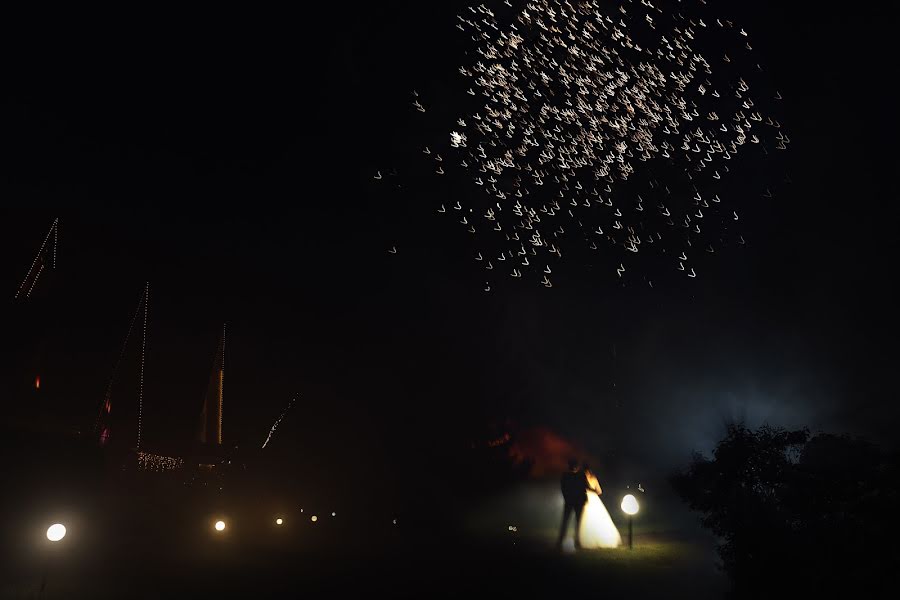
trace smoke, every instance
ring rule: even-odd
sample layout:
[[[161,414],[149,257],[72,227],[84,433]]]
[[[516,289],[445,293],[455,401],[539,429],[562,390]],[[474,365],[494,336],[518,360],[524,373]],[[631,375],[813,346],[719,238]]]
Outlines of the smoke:
[[[509,454],[517,462],[532,461],[531,475],[536,478],[541,478],[558,474],[566,469],[569,458],[586,459],[584,450],[565,438],[546,427],[534,427],[518,432],[509,448]]]

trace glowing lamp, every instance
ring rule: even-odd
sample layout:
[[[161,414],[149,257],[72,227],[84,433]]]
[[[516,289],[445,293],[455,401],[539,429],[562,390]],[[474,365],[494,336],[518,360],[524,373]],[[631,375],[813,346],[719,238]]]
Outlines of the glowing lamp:
[[[636,499],[633,495],[629,494],[623,498],[621,505],[621,509],[627,514],[632,516],[638,513],[639,507],[638,503]]]
[[[316,522],[318,519],[319,518],[315,515],[314,514],[311,518],[312,523],[313,522]]]
[[[219,521],[216,521],[214,526],[216,531],[217,531],[221,532],[225,530],[225,522],[221,520],[217,520]]]
[[[628,539],[629,549],[633,549],[633,516],[638,513],[639,507],[637,500],[633,495],[629,494],[623,498],[621,505],[622,510],[628,515]]]
[[[64,525],[57,523],[49,527],[46,533],[47,539],[52,542],[57,542],[61,540],[65,537],[66,533],[66,529]]]
[[[280,525],[279,526],[283,524],[283,519],[281,518],[277,518],[275,521],[276,525]]]

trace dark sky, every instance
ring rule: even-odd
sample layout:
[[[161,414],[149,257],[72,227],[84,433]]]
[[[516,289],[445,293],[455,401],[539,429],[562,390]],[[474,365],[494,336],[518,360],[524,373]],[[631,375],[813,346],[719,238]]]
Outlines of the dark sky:
[[[895,418],[896,313],[894,300],[896,120],[891,41],[884,16],[867,6],[830,10],[811,4],[755,3],[721,9],[750,31],[773,86],[784,94],[783,120],[793,140],[789,155],[768,178],[793,180],[766,204],[753,189],[741,202],[751,224],[746,250],[711,263],[704,278],[654,287],[625,287],[589,274],[554,288],[508,284],[486,295],[459,230],[450,228],[433,213],[439,186],[408,174],[422,140],[444,139],[455,115],[451,101],[462,84],[455,71],[464,44],[453,27],[453,3],[392,2],[307,8],[297,13],[32,15],[18,20],[2,88],[3,207],[0,211],[0,292],[4,293],[4,352],[15,358],[4,366],[4,406],[28,406],[71,422],[91,423],[145,281],[152,282],[145,398],[145,437],[152,442],[191,434],[223,321],[228,323],[225,437],[246,444],[261,443],[270,424],[294,394],[301,398],[280,432],[299,451],[349,460],[391,463],[401,453],[461,440],[508,417],[525,426],[546,426],[593,452],[635,464],[666,468],[718,440],[724,419],[746,417],[751,421],[889,436]],[[59,269],[44,276],[27,305],[10,301],[51,221],[60,217]],[[136,401],[136,346],[130,346],[113,396],[124,412]],[[373,186],[372,173],[393,168],[403,189]],[[435,109],[425,120],[409,104],[413,88]],[[40,399],[23,391],[36,371],[44,377]]]

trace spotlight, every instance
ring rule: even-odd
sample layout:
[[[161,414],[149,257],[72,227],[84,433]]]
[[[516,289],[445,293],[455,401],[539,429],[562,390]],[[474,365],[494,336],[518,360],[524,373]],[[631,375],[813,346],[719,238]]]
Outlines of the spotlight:
[[[57,542],[61,540],[65,537],[66,533],[66,529],[64,525],[57,523],[49,527],[46,533],[47,539],[52,542]]]
[[[216,522],[214,526],[216,530],[217,531],[221,532],[225,530],[225,522],[221,520],[216,521]]]

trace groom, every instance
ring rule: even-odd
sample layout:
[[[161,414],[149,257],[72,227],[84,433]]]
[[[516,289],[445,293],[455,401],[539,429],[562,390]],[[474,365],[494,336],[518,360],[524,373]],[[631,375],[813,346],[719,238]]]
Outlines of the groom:
[[[587,492],[589,488],[586,472],[578,469],[578,461],[574,459],[569,459],[569,470],[562,475],[561,482],[561,489],[565,505],[558,539],[556,545],[557,549],[561,548],[562,542],[566,532],[571,515],[575,513],[575,527],[574,542],[576,548],[581,548],[579,534],[581,520],[587,499]]]

